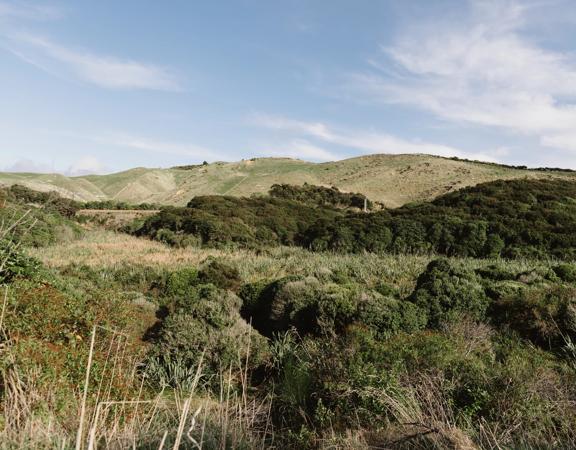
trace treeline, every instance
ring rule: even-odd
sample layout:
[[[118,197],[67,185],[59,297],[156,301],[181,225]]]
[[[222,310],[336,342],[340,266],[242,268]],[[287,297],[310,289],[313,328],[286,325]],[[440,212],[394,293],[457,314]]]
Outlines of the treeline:
[[[176,245],[191,243],[210,246],[228,244],[246,247],[273,245],[299,245],[315,251],[421,253],[436,253],[451,256],[490,257],[547,257],[576,258],[576,183],[562,180],[514,180],[491,182],[468,188],[445,195],[431,202],[407,205],[397,209],[380,211],[368,214],[337,209],[324,188],[294,188],[279,186],[273,187],[273,196],[257,198],[241,198],[214,196],[196,197],[184,208],[170,208],[148,219],[137,232]],[[334,194],[338,205],[342,197]],[[309,190],[311,197],[305,195]]]
[[[439,197],[434,201],[366,215],[349,215],[332,222],[318,222],[305,233],[304,245],[317,250],[337,250],[355,252],[366,250],[416,253],[421,252],[433,252],[450,256],[490,257],[501,256],[512,258],[519,257],[548,257],[573,258],[576,254],[576,183],[559,180],[515,180],[491,182],[468,188]]]
[[[158,210],[163,206],[155,203],[146,203],[132,204],[125,202],[121,201],[109,200],[104,200],[100,201],[91,201],[80,203],[82,209],[99,210]]]
[[[309,227],[321,219],[332,221],[342,213],[332,208],[318,208],[296,201],[272,197],[241,198],[228,196],[199,196],[190,201],[186,208],[166,207],[156,215],[147,219],[135,233],[141,236],[148,236],[175,246],[185,246],[191,244],[214,246],[236,246],[252,248],[261,246],[280,245],[298,245],[301,238]]]
[[[542,172],[556,172],[575,173],[576,170],[564,168],[548,167],[543,167],[531,168],[525,165],[513,165],[497,163],[485,161],[472,160],[464,158],[454,157],[450,157],[451,160],[473,163],[478,164],[494,166],[504,168],[519,170],[526,170]]]
[[[74,217],[79,210],[83,209],[100,210],[98,209],[121,210],[155,210],[160,209],[162,205],[151,203],[132,204],[125,202],[113,200],[107,200],[83,202],[64,197],[56,191],[42,192],[34,190],[22,185],[16,184],[8,187],[0,188],[0,199],[17,204],[31,204],[62,215],[69,218]]]
[[[345,193],[334,187],[329,188],[325,187],[312,185],[306,183],[300,186],[285,184],[274,184],[269,191],[271,197],[297,201],[311,205],[333,207],[341,209],[347,209],[351,208],[362,209],[365,207],[370,210],[374,208],[374,203],[368,200],[365,195],[357,193]]]

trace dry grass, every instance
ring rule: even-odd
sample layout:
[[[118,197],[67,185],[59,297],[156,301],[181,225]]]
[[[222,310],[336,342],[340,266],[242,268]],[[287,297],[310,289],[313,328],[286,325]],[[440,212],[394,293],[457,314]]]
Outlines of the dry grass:
[[[57,386],[46,385],[42,367],[25,367],[21,365],[3,328],[0,333],[3,338],[0,348],[0,357],[9,364],[2,371],[3,400],[0,405],[3,419],[0,423],[0,449],[32,449],[51,448],[80,450],[138,448],[178,449],[183,448],[199,449],[242,448],[269,448],[273,431],[270,421],[270,398],[258,399],[248,395],[248,381],[246,368],[240,363],[222,374],[220,380],[220,398],[212,398],[199,389],[203,375],[203,364],[200,356],[192,384],[186,391],[152,392],[145,387],[145,377],[137,376],[136,364],[126,349],[126,340],[123,334],[96,326],[93,330],[89,354],[85,369],[86,377],[83,394],[76,390],[69,392],[73,405],[64,416],[54,396]],[[95,348],[109,348],[98,383],[91,372]],[[124,392],[112,389],[112,384],[122,379]],[[232,380],[240,380],[240,388],[232,386]]]
[[[67,178],[63,175],[23,174],[0,174],[0,182],[7,184],[22,184],[36,190],[45,191],[55,190],[71,198],[86,200],[114,199],[134,203],[147,201],[165,204],[185,205],[193,196],[220,194],[239,196],[267,193],[272,184],[281,183],[300,185],[306,182],[313,185],[335,186],[344,191],[363,193],[373,200],[383,202],[391,208],[413,201],[427,200],[453,190],[483,182],[505,179],[531,177],[574,177],[574,175],[558,172],[541,172],[513,169],[500,166],[454,160],[427,155],[391,155],[379,154],[320,164],[316,164],[287,158],[260,158],[256,160],[225,163],[216,163],[187,170],[163,169],[135,169],[110,175]]]
[[[331,273],[337,272],[351,277],[362,283],[371,286],[384,282],[394,285],[402,295],[407,295],[412,291],[416,279],[434,256],[375,254],[346,254],[310,252],[302,248],[288,247],[277,247],[259,251],[245,250],[228,250],[190,247],[182,249],[176,249],[157,242],[111,231],[94,230],[87,232],[82,239],[45,248],[30,250],[31,254],[51,268],[62,268],[72,264],[111,269],[132,266],[164,268],[172,270],[188,266],[198,266],[208,258],[218,258],[237,267],[245,281],[251,282],[263,279],[275,279],[290,275],[316,276],[320,279]],[[516,260],[505,262],[510,269],[520,272],[538,267],[550,267],[551,261]],[[475,259],[457,258],[453,262],[472,269],[499,262]]]
[[[128,265],[176,269],[187,266],[198,266],[208,258],[219,258],[238,267],[244,280],[249,281],[278,278],[293,274],[312,275],[320,278],[332,272],[341,271],[371,285],[384,280],[395,284],[403,291],[409,291],[413,286],[413,281],[431,259],[427,256],[383,255],[368,254],[354,255],[310,252],[304,249],[283,247],[266,249],[261,251],[243,250],[226,250],[190,247],[182,249],[176,249],[157,242],[110,231],[87,231],[83,238],[75,241],[30,251],[32,255],[38,258],[49,267],[60,268],[73,264],[101,268],[116,268]]]

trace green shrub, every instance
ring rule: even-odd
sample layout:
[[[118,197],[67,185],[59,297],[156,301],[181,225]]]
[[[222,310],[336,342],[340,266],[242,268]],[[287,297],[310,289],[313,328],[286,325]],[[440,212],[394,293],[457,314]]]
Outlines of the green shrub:
[[[408,301],[404,301],[389,297],[383,296],[374,292],[373,293],[363,294],[358,305],[358,313],[357,318],[358,322],[370,328],[379,336],[386,337],[399,332],[404,332],[411,333],[422,329],[426,326],[427,320],[426,312],[416,305]]]
[[[457,320],[463,316],[467,316],[474,320],[483,320],[489,301],[484,289],[472,272],[457,268],[446,259],[439,259],[431,262],[423,273],[418,278],[415,290],[410,296],[410,300],[428,313],[428,326],[435,328],[439,327],[442,323]]]
[[[486,267],[481,268],[476,270],[476,272],[480,277],[484,279],[496,281],[515,280],[517,276],[515,273],[502,266],[502,265],[493,264]]]
[[[163,292],[164,296],[175,298],[186,297],[191,295],[195,297],[195,288],[199,281],[199,272],[194,268],[185,268],[173,272],[168,275]]]
[[[240,289],[238,293],[239,296],[242,300],[242,310],[241,308],[242,315],[247,321],[251,321],[255,313],[257,313],[258,309],[261,305],[261,299],[265,290],[270,284],[270,282],[266,280],[262,280],[252,283],[244,284]]]
[[[159,337],[149,357],[148,366],[148,374],[155,383],[179,387],[187,385],[195,370],[187,370],[197,366],[203,354],[204,372],[208,378],[204,382],[216,384],[213,377],[233,366],[237,368],[240,362],[250,368],[256,368],[268,358],[267,342],[241,318],[239,311],[242,301],[233,293],[220,290],[212,285],[199,286],[196,298],[188,297],[177,305],[176,310],[167,317],[162,324]]]
[[[554,272],[562,281],[570,283],[576,283],[576,266],[572,264],[568,264],[560,264],[553,267],[552,269]]]
[[[0,284],[10,283],[19,278],[32,279],[37,277],[42,267],[41,262],[28,256],[12,242],[0,240]]]
[[[525,284],[517,281],[513,281],[505,280],[507,281],[485,282],[484,283],[486,295],[492,300],[500,300],[514,296],[519,295],[524,290],[529,289]]]
[[[241,287],[242,281],[238,269],[229,265],[215,260],[210,261],[202,267],[198,274],[198,279],[201,283],[206,284],[211,283],[219,288],[233,291],[237,291]]]
[[[340,285],[332,283],[323,284],[313,277],[306,278],[282,280],[269,291],[265,291],[270,298],[267,320],[272,332],[284,331],[294,327],[302,334],[312,333],[317,334],[339,332],[355,320],[361,291],[356,284]]]
[[[565,345],[567,338],[576,339],[576,288],[561,286],[547,286],[532,289],[523,289],[508,297],[503,298],[494,303],[490,309],[490,317],[498,326],[507,327],[517,332],[521,336],[537,344],[549,349],[558,349]]]

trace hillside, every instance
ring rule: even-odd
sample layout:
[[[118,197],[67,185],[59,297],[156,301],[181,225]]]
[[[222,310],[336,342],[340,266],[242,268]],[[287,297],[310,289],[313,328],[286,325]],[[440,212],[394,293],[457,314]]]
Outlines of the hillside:
[[[218,162],[203,166],[191,166],[187,168],[155,169],[137,168],[118,173],[99,176],[68,177],[56,174],[0,173],[0,184],[21,184],[40,191],[55,190],[67,197],[88,201],[112,199],[134,203],[145,202],[179,205],[185,205],[192,197],[200,195],[217,195],[248,196],[254,193],[267,193],[272,184],[283,183],[297,185],[307,183],[322,186],[337,186],[341,191],[362,193],[372,200],[382,202],[388,207],[396,207],[414,201],[429,200],[456,189],[480,183],[502,179],[557,177],[576,177],[572,172],[527,170],[477,162],[455,160],[427,155],[386,155],[380,154],[360,157],[328,163],[314,163],[284,158],[261,158],[228,163]]]

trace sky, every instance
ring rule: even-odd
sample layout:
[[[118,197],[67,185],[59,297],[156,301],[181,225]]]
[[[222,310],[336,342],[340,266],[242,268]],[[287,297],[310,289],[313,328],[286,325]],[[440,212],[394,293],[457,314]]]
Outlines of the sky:
[[[270,156],[296,158],[320,162],[377,153],[422,153],[532,166],[576,168],[576,0],[209,0],[0,0],[0,171],[60,172],[69,175],[112,172],[140,166],[159,167]]]

